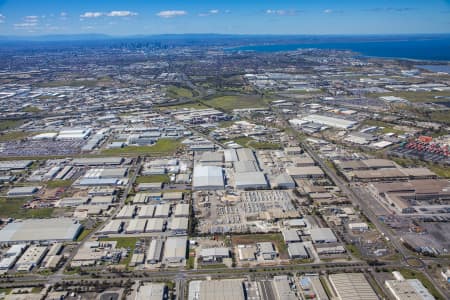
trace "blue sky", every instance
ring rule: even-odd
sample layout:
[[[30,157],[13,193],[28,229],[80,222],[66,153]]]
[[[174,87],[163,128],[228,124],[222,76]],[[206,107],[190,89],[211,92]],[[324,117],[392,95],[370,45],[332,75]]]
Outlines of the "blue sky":
[[[27,35],[100,33],[117,35],[184,33],[221,33],[244,34],[384,34],[407,33],[450,33],[450,1],[428,0],[361,0],[357,1],[343,0],[170,0],[11,0],[0,0],[0,35]]]

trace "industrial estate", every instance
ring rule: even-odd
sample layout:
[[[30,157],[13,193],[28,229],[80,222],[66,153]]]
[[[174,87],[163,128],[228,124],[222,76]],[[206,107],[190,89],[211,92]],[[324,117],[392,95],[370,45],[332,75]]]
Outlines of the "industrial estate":
[[[233,50],[242,41],[206,39],[197,43],[180,39],[144,42],[110,41],[71,45],[56,51],[52,45],[36,45],[37,49],[6,47],[0,48],[0,295],[5,299],[69,299],[294,300],[449,299],[450,295],[450,111],[450,73],[434,70],[429,62],[363,57],[350,51],[310,49],[270,53]]]

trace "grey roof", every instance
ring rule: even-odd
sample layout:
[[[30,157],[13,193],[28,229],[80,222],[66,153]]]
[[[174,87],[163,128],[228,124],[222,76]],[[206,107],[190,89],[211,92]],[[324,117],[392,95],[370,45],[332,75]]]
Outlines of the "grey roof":
[[[309,256],[308,252],[307,252],[304,244],[300,242],[295,242],[297,243],[290,243],[288,246],[288,252],[291,258],[294,257],[309,257]]]
[[[315,228],[310,230],[311,238],[314,241],[336,242],[336,237],[333,232],[330,228]]]
[[[238,162],[234,162],[233,164],[235,171],[235,172],[240,173],[255,172],[259,171],[259,168],[256,162],[254,161],[236,161]]]
[[[253,150],[252,150],[248,148],[240,148],[236,150],[238,157],[239,161],[256,161],[256,158],[254,154]]]
[[[266,178],[263,172],[249,172],[247,173],[236,173],[235,176],[235,180],[236,188],[264,188],[268,186]]]
[[[78,222],[68,218],[54,218],[52,219],[29,219],[7,224],[0,232],[0,242],[23,242],[30,241],[63,240],[71,241],[75,239],[82,227]]]
[[[193,185],[194,189],[223,189],[224,185],[224,181],[222,168],[215,166],[206,166],[198,165],[194,167],[193,180]]]
[[[35,193],[39,190],[38,187],[32,186],[27,186],[23,187],[15,187],[10,189],[7,194],[10,195],[31,195]]]
[[[362,273],[342,273],[340,274],[335,274],[329,275],[330,282],[337,294],[340,299],[353,300],[358,300],[362,299],[367,300],[378,300],[378,297]]]
[[[88,165],[92,166],[99,165],[118,165],[122,163],[124,159],[121,157],[101,157],[97,158],[78,158],[73,160],[72,163],[74,165]]]
[[[202,281],[200,285],[199,300],[221,300],[226,299],[241,300],[245,299],[243,286],[241,280],[235,279],[229,279],[225,280],[212,280]]]
[[[297,230],[282,230],[282,234],[285,241],[286,242],[292,242],[301,241],[301,239],[298,234]]]
[[[200,252],[200,257],[229,257],[229,249],[224,247],[218,247],[216,248],[202,248]]]
[[[187,239],[186,237],[168,237],[165,244],[164,251],[164,257],[165,259],[176,258],[185,258],[186,255]]]

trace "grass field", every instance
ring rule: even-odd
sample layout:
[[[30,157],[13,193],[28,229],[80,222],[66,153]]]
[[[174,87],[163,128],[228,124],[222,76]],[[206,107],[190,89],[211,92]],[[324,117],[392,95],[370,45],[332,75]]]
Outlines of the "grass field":
[[[141,176],[137,177],[135,182],[138,184],[143,183],[153,183],[158,182],[169,183],[170,181],[170,179],[168,175],[164,174],[165,175],[155,175]]]
[[[49,208],[27,209],[23,208],[23,205],[27,202],[27,198],[14,198],[8,199],[2,198],[4,199],[0,199],[0,218],[24,218],[22,219],[30,218],[48,218],[52,216],[54,208]]]
[[[437,98],[437,99],[433,98],[436,96],[450,96],[450,92],[448,91],[439,92],[435,91],[428,92],[422,91],[418,92],[410,91],[393,91],[395,92],[369,94],[368,97],[372,97],[377,98],[383,96],[394,96],[403,98],[410,101],[411,102],[431,102],[448,101],[448,99]]]
[[[369,126],[373,126],[384,127],[382,130],[382,133],[387,133],[404,134],[404,131],[396,129],[395,129],[393,124],[390,124],[385,122],[374,120],[367,120],[362,123]]]
[[[277,233],[272,234],[260,234],[242,235],[238,235],[232,236],[232,242],[234,246],[241,244],[252,244],[260,242],[272,242],[276,247],[279,252],[280,258],[285,259],[290,258],[287,251],[287,247],[281,234]]]
[[[111,149],[106,149],[102,151],[103,156],[104,155],[158,155],[156,154],[163,155],[168,155],[172,154],[176,152],[177,148],[181,146],[181,144],[178,140],[170,139],[159,139],[154,145],[148,146],[128,146],[123,148]]]
[[[75,181],[71,180],[55,180],[51,181],[48,181],[46,185],[48,189],[49,188],[57,188],[70,187],[73,183]]]
[[[34,134],[34,133],[29,132],[17,131],[13,131],[5,133],[0,133],[0,142],[5,142],[18,140],[23,139],[30,136]]]
[[[434,111],[436,112],[432,112],[430,118],[431,116],[431,120],[439,122],[444,122],[442,123],[450,124],[450,111]]]
[[[23,120],[2,120],[4,121],[0,121],[0,131],[3,130],[9,129],[13,129],[18,127],[25,123],[24,122]]]
[[[231,140],[238,144],[244,147],[249,147],[253,148],[257,150],[261,150],[266,149],[271,150],[280,149],[281,145],[276,143],[266,142],[261,142],[257,141],[252,138],[248,137],[238,137],[240,138],[233,139]]]
[[[258,95],[229,95],[227,96],[221,96],[213,98],[209,100],[204,100],[205,105],[206,104],[225,111],[232,111],[233,109],[254,108],[258,108],[267,107],[268,100]]]
[[[434,286],[423,273],[414,270],[408,269],[400,269],[399,271],[405,278],[406,279],[417,279],[422,282],[422,283],[436,299],[437,300],[443,300],[446,298],[440,294]]]
[[[166,90],[168,96],[174,98],[191,98],[193,97],[193,93],[190,89],[174,86],[168,86]]]
[[[42,110],[37,107],[33,106],[28,106],[24,108],[23,111],[26,112],[32,113],[36,113],[41,111]]]
[[[204,109],[209,108],[209,107],[200,102],[186,102],[188,103],[176,104],[177,105],[164,106],[158,107],[162,110],[173,110],[186,108],[199,109]]]

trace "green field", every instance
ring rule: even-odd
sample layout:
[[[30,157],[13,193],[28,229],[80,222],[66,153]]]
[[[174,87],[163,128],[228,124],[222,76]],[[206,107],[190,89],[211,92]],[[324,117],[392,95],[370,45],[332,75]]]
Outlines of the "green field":
[[[54,208],[44,208],[30,209],[26,209],[22,207],[28,200],[25,198],[14,198],[8,199],[2,198],[0,201],[0,218],[18,218],[22,219],[31,218],[48,218],[52,216]]]
[[[439,111],[431,112],[430,118],[432,121],[441,122],[448,124],[450,124],[450,111],[446,110],[448,111]]]
[[[168,86],[166,90],[168,96],[174,98],[191,98],[193,97],[193,93],[190,89],[174,86]]]
[[[165,175],[157,175],[141,176],[137,177],[135,182],[138,184],[141,183],[155,183],[159,182],[168,183],[170,182],[170,179],[168,175],[164,174]]]
[[[382,129],[382,133],[388,133],[403,134],[406,132],[394,128],[395,125],[381,121],[375,120],[366,120],[362,123],[365,125],[372,126],[385,127]]]
[[[213,107],[226,111],[230,111],[234,109],[253,108],[262,108],[267,106],[268,99],[262,97],[258,95],[230,95],[226,96],[221,96],[213,98],[209,100],[204,100],[204,103]]]
[[[188,103],[175,104],[177,105],[164,106],[158,107],[162,110],[174,110],[187,108],[198,109],[205,109],[209,108],[209,107],[200,102],[186,102]]]
[[[23,120],[2,120],[4,121],[0,121],[0,131],[8,129],[13,129],[18,127],[25,123],[24,122]]]
[[[75,181],[71,180],[54,180],[52,181],[48,181],[47,184],[47,188],[59,188],[70,187],[73,183]]]
[[[111,149],[106,149],[102,151],[102,155],[169,155],[175,153],[176,151],[181,145],[180,141],[172,139],[159,139],[154,145],[148,146],[128,146],[123,148]]]
[[[272,150],[281,149],[281,145],[276,143],[266,142],[261,142],[257,141],[252,138],[248,137],[241,137],[234,139],[228,141],[233,141],[238,144],[244,147],[248,147],[253,148],[257,150],[264,150],[264,149],[268,150]]]
[[[24,108],[23,111],[26,112],[33,113],[37,113],[41,111],[41,109],[37,107],[33,106],[28,106]]]
[[[26,138],[33,135],[34,133],[29,132],[17,131],[12,131],[10,132],[4,133],[0,133],[0,142],[3,142],[14,141]]]
[[[417,92],[411,91],[393,91],[395,92],[369,94],[366,96],[377,98],[383,96],[394,96],[403,98],[410,101],[411,102],[431,102],[448,101],[448,99],[442,98],[438,98],[436,99],[433,97],[438,96],[450,96],[450,92],[448,91],[439,92],[437,91],[426,92],[424,91]]]

